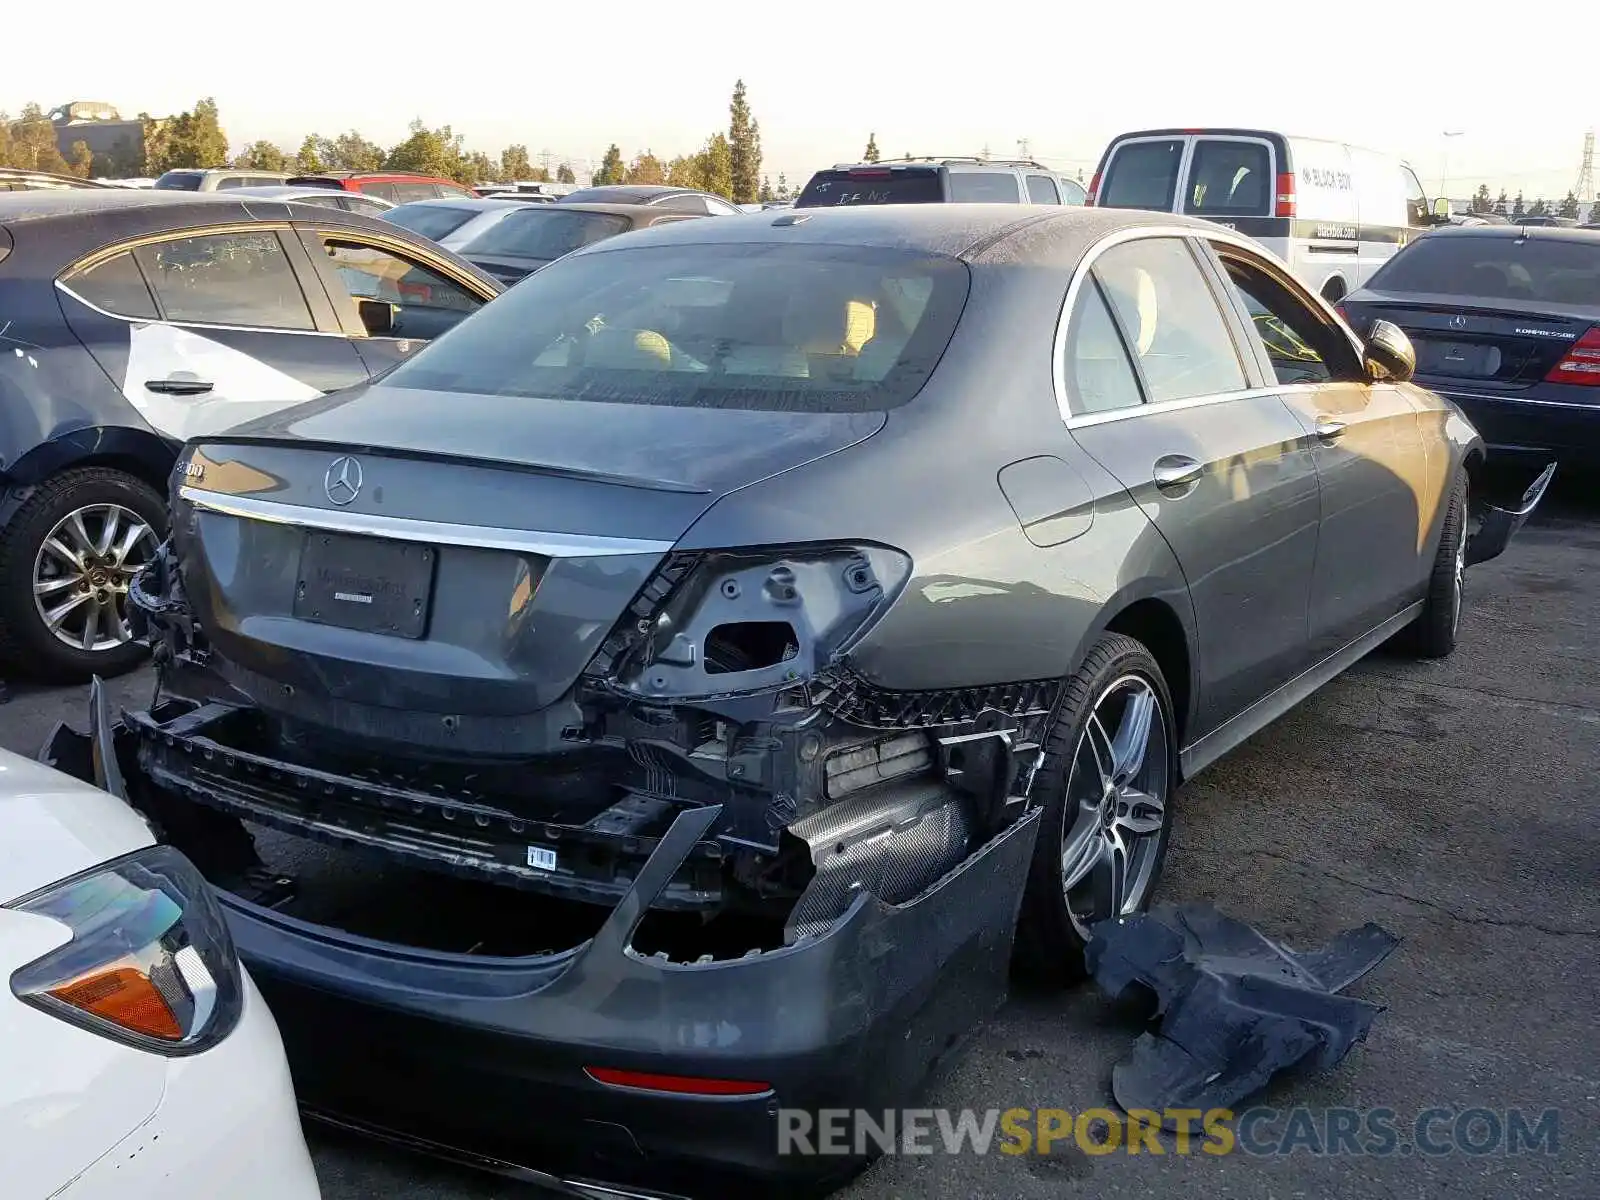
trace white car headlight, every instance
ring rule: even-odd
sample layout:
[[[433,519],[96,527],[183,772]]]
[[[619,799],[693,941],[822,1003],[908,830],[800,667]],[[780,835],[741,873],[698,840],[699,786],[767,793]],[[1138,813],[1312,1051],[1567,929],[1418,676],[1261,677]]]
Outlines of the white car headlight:
[[[226,1037],[238,1021],[242,1004],[242,975],[222,910],[205,880],[185,856],[171,846],[153,846],[112,861],[4,906],[11,909],[55,919],[73,931],[70,942],[14,972],[9,985],[20,1000],[90,1031],[163,1055],[188,1055],[207,1049]]]

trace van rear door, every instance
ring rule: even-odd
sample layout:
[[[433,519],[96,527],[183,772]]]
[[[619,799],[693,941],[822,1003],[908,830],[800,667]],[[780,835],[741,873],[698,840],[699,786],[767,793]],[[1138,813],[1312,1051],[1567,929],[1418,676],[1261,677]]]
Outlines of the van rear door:
[[[1168,212],[1175,211],[1193,137],[1179,134],[1123,137],[1114,141],[1091,188],[1088,200],[1092,206]]]

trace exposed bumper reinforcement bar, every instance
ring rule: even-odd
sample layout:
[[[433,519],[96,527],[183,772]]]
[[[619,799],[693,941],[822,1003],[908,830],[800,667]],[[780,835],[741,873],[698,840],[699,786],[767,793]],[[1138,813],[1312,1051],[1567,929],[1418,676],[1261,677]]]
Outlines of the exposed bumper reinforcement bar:
[[[1551,461],[1517,499],[1506,506],[1496,505],[1489,497],[1469,496],[1470,523],[1464,563],[1469,566],[1492,560],[1504,552],[1513,536],[1521,529],[1543,498],[1555,474],[1557,463]]]

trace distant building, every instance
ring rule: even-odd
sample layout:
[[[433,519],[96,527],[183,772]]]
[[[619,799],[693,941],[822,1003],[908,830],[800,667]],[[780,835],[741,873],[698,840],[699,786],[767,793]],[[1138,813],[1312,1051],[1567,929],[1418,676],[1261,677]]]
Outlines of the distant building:
[[[88,101],[75,101],[55,108],[48,115],[55,129],[58,148],[63,157],[70,159],[72,146],[79,141],[86,143],[95,159],[94,174],[135,173],[141,171],[144,158],[144,126],[140,119],[123,119],[115,107],[107,103]]]

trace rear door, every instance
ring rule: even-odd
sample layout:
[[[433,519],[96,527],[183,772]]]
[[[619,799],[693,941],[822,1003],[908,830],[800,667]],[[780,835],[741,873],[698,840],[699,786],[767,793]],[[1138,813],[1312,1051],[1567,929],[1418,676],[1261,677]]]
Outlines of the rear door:
[[[1320,535],[1310,598],[1311,653],[1318,661],[1367,633],[1420,597],[1440,524],[1445,462],[1428,457],[1418,413],[1400,386],[1368,382],[1356,348],[1331,316],[1313,301],[1301,285],[1255,255],[1227,243],[1212,242],[1242,318],[1249,346],[1270,372],[1282,400],[1299,424],[1295,441],[1313,454],[1322,491]]]
[[[1063,375],[1071,408],[1069,426],[1080,445],[1121,482],[1170,545],[1188,581],[1197,624],[1197,674],[1202,682],[1195,713],[1195,736],[1208,734],[1307,666],[1308,602],[1318,534],[1319,502],[1315,467],[1298,423],[1236,344],[1216,282],[1184,237],[1157,236],[1116,244],[1099,256],[1080,288],[1069,329]]]
[[[341,330],[335,328],[332,310],[310,271],[309,261],[290,229],[260,225],[182,235],[121,250],[106,251],[63,275],[56,286],[69,324],[134,407],[158,431],[175,440],[217,431],[367,379],[366,368]]]
[[[1120,139],[1113,144],[1105,164],[1091,189],[1089,203],[1102,207],[1169,212],[1176,210],[1192,138],[1184,135],[1162,135]]]
[[[340,327],[372,374],[381,373],[483,306],[495,294],[487,283],[460,272],[448,260],[426,255],[403,242],[360,231],[301,226],[300,239],[311,260]]]

